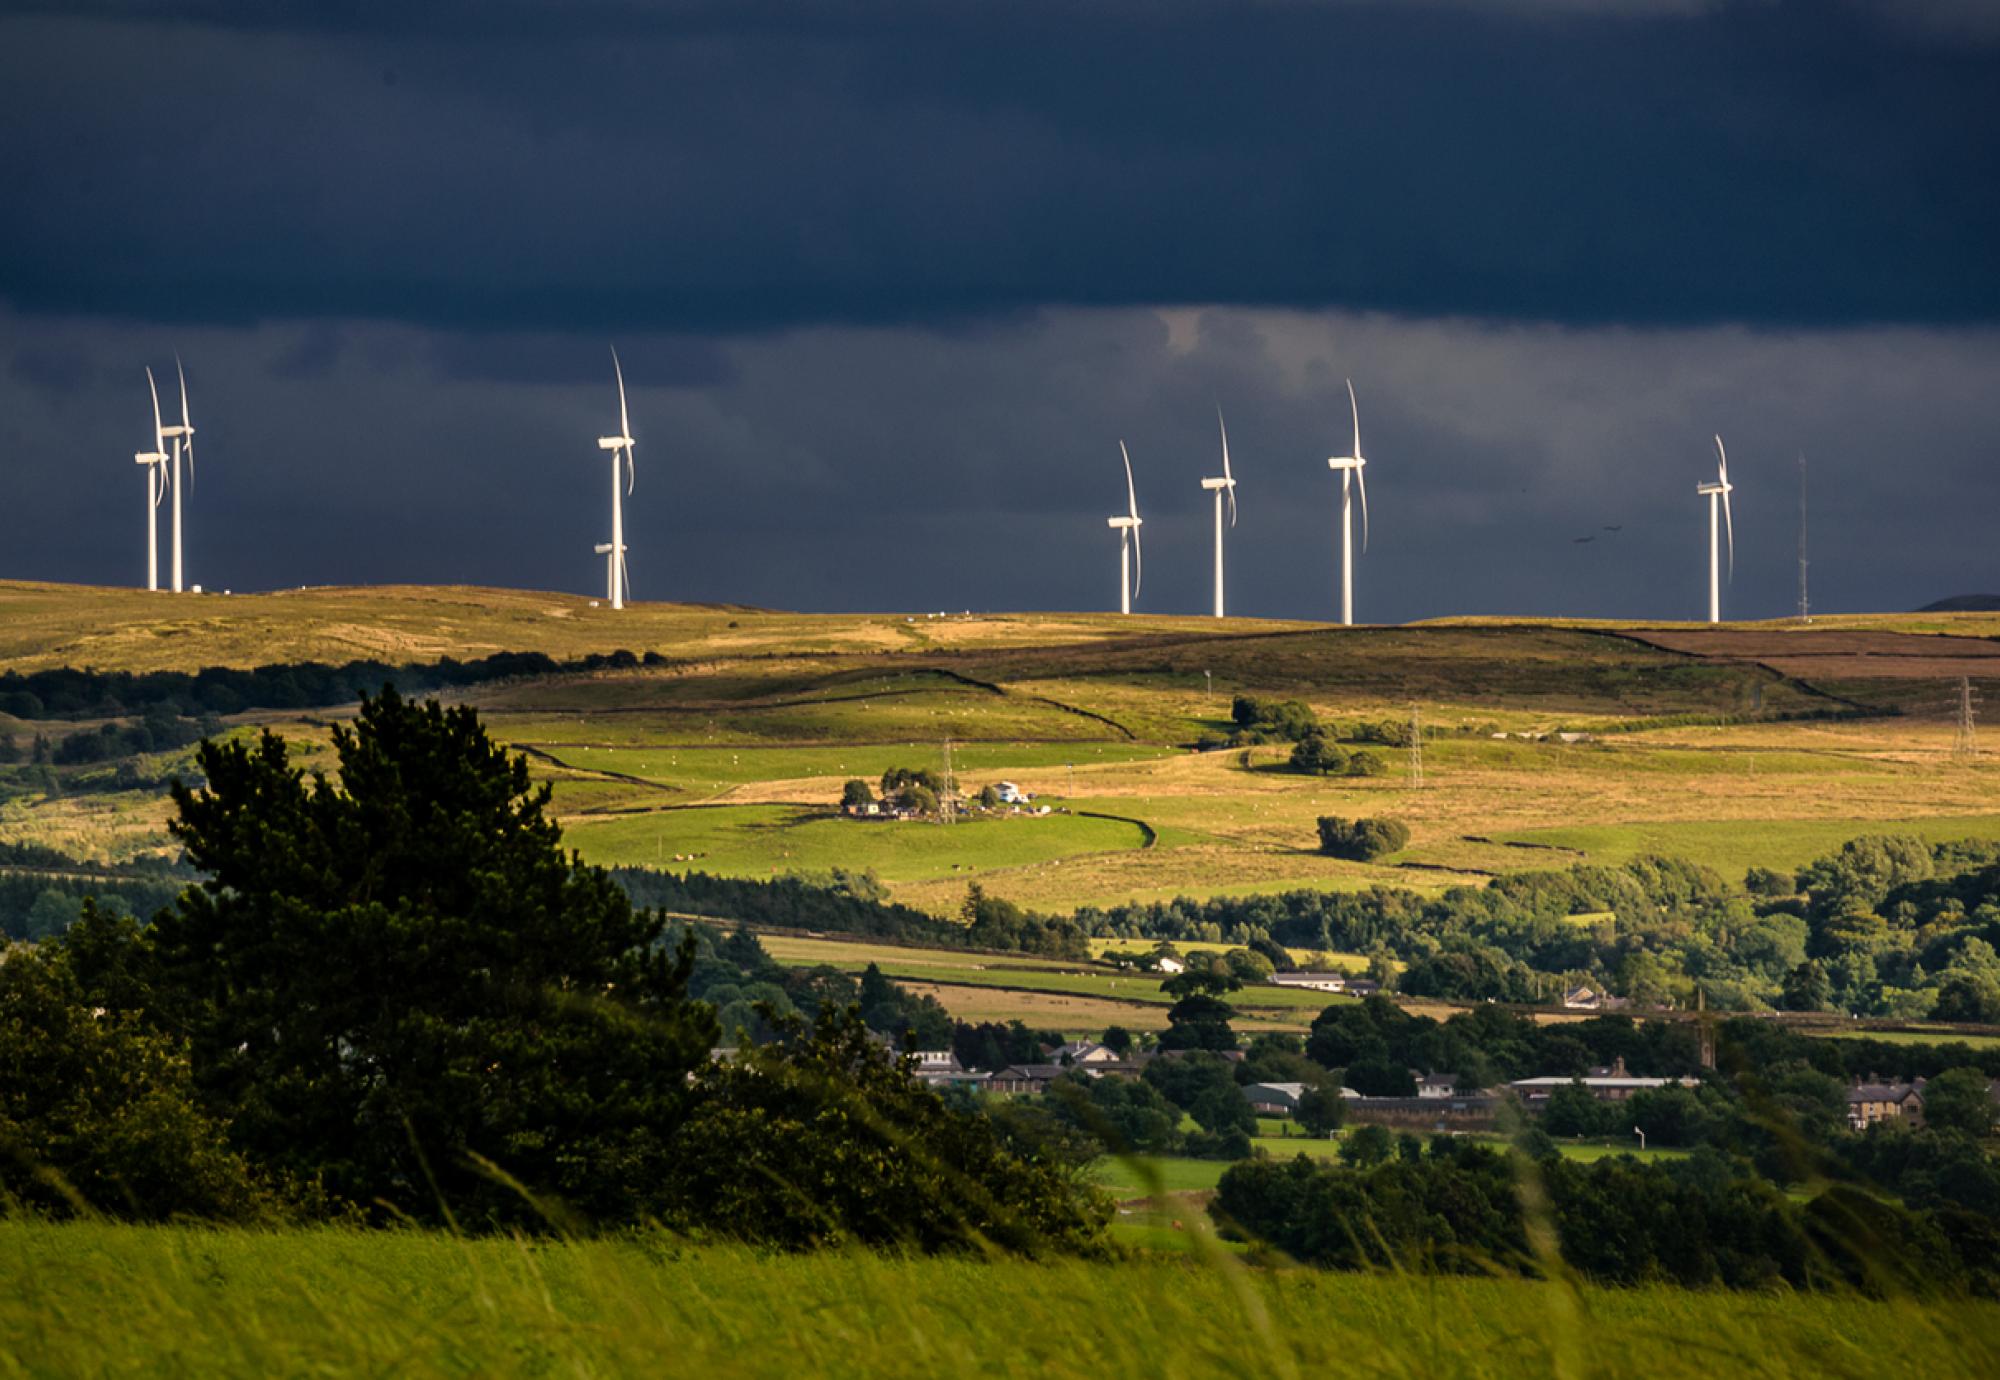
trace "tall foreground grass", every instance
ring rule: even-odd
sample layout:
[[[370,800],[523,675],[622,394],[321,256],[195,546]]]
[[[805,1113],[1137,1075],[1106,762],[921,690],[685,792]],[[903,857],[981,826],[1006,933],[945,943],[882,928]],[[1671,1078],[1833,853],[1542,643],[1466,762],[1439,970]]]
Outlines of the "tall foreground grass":
[[[1208,1258],[1040,1265],[872,1255],[766,1256],[745,1250],[599,1242],[547,1243],[330,1229],[259,1232],[0,1221],[0,1375],[787,1376],[1302,1376],[1328,1373],[1415,1377],[1564,1376],[2000,1376],[2000,1306],[1812,1296],[1705,1293],[1664,1288],[1606,1291],[1527,1282],[1258,1270]]]

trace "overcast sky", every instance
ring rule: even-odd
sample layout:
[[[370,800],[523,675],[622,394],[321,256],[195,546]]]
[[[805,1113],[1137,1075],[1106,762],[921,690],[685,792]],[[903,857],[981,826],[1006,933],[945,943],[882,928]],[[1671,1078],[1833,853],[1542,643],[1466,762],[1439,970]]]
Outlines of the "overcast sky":
[[[1120,438],[1130,444],[1146,526],[1145,612],[1205,611],[1218,403],[1227,415],[1241,507],[1228,547],[1231,612],[1319,618],[1334,608],[1334,455],[1347,449],[1346,376],[1358,389],[1373,522],[1356,612],[1382,622],[1471,611],[1696,617],[1705,604],[1705,512],[1695,494],[1723,434],[1737,491],[1733,615],[1781,615],[1796,601],[1797,457],[1809,457],[1813,600],[1820,609],[1900,608],[2000,584],[2000,6],[1981,0],[1037,0],[991,5],[945,0],[627,0],[282,6],[99,2],[10,8],[0,27],[0,405],[0,577],[142,583],[146,485],[129,457],[151,441],[143,367],[186,359],[201,453],[187,505],[190,579],[214,587],[451,580],[598,592],[610,476],[594,438],[616,428],[608,345],[625,357],[639,461],[626,527],[635,595],[812,609],[1083,608],[1115,605]]]

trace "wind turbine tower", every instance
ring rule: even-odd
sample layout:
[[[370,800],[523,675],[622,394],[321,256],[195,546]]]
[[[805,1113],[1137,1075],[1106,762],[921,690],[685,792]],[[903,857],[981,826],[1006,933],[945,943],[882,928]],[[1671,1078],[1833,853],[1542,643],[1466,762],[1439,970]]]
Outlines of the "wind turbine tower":
[[[1120,444],[1128,485],[1128,513],[1124,516],[1114,516],[1107,519],[1109,528],[1120,531],[1120,582],[1121,614],[1129,615],[1143,576],[1143,562],[1139,531],[1142,521],[1136,511],[1136,496],[1128,452],[1122,439]],[[1136,555],[1137,579],[1133,576]]]
[[[1727,477],[1726,452],[1718,434],[1715,438],[1718,455],[1718,477],[1716,482],[1698,484],[1697,493],[1709,499],[1709,603],[1708,622],[1720,623],[1721,553],[1720,542],[1723,527],[1727,528],[1729,573],[1733,580],[1733,521],[1730,514],[1729,494],[1734,490]]]
[[[1223,473],[1221,477],[1204,478],[1201,482],[1202,489],[1213,491],[1215,500],[1214,555],[1214,589],[1213,616],[1219,619],[1225,616],[1223,533],[1223,501],[1226,492],[1229,511],[1229,526],[1233,528],[1236,522],[1235,480],[1231,471],[1225,424],[1218,404],[1218,423],[1221,430]]]
[[[180,423],[162,429],[162,436],[173,438],[172,467],[171,589],[175,592],[183,592],[182,493],[181,459],[184,445],[188,462],[188,482],[192,481],[194,461],[194,429],[189,418],[188,400],[184,369],[177,354],[176,363],[179,380],[182,415]]]
[[[1353,449],[1349,456],[1328,458],[1329,469],[1341,473],[1340,539],[1341,561],[1341,621],[1345,626],[1353,623],[1353,571],[1352,520],[1354,490],[1359,490],[1363,532],[1362,552],[1366,551],[1368,540],[1368,514],[1365,489],[1365,461],[1359,442],[1358,408],[1350,378],[1347,382],[1353,419]]]
[[[625,388],[622,377],[622,366],[613,346],[612,351],[620,403],[620,431],[616,436],[599,437],[599,449],[611,454],[612,533],[610,542],[597,544],[594,552],[607,557],[607,595],[612,610],[622,610],[629,586],[622,526],[622,496],[630,493],[635,481],[633,454],[635,442],[630,429]],[[620,478],[621,458],[625,468],[625,484],[621,493]]]
[[[148,487],[147,526],[147,590],[158,590],[157,509],[164,496],[167,484],[165,433],[161,420],[155,380],[148,365],[146,372],[152,397],[155,420],[155,447],[149,452],[135,453],[134,462],[147,467]]]

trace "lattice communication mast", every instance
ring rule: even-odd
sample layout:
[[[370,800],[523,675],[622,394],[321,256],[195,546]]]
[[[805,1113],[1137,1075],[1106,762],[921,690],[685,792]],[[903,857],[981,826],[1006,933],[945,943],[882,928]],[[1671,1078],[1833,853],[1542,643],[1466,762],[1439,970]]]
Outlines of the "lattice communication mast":
[[[1968,677],[1961,677],[1953,709],[1955,730],[1952,754],[1953,761],[1968,762],[1977,756],[1975,721],[1979,698]]]
[[[1422,789],[1424,782],[1422,743],[1422,730],[1419,705],[1413,702],[1410,711],[1409,738],[1409,784],[1411,789]]]

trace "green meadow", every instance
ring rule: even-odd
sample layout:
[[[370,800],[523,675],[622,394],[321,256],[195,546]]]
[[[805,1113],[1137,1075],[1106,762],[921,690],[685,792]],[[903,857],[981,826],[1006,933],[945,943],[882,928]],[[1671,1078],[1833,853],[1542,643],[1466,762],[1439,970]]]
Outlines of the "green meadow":
[[[1140,849],[1146,838],[1139,826],[1123,820],[1070,815],[969,817],[949,825],[920,821],[868,821],[843,818],[826,807],[743,805],[695,807],[577,820],[566,830],[566,839],[592,862],[676,868],[676,857],[692,857],[701,870],[719,875],[748,876],[870,867],[888,882],[943,878],[1027,866],[1077,854]]]
[[[1984,1304],[1640,1288],[1611,1290],[1518,1280],[1334,1274],[1250,1267],[1214,1245],[1194,1219],[1152,1216],[1133,1237],[1183,1245],[1181,1252],[1108,1262],[1029,1263],[857,1253],[795,1257],[640,1236],[627,1241],[464,1240],[419,1232],[254,1231],[0,1222],[0,1374],[38,1377],[380,1375],[418,1378],[670,1374],[729,1377],[981,1375],[1011,1377],[1366,1375],[1481,1380],[1487,1377],[1845,1377],[1874,1380],[1891,1370],[1941,1379],[2000,1374],[2000,1308]]]

